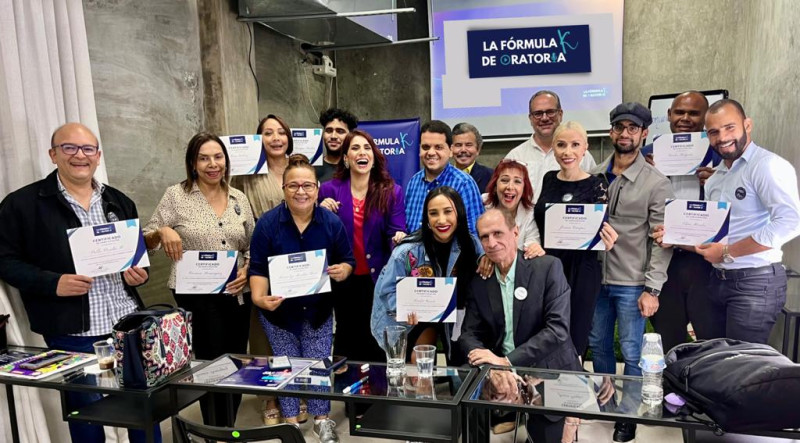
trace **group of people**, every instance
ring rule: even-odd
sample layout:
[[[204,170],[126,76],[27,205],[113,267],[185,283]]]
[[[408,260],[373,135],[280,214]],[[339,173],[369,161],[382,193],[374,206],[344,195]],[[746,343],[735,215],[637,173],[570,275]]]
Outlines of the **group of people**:
[[[650,147],[644,145],[652,119],[649,109],[637,103],[622,103],[610,111],[610,137],[615,151],[598,166],[588,151],[588,134],[578,122],[562,122],[563,110],[557,93],[539,90],[528,103],[533,135],[492,169],[477,162],[483,144],[479,130],[468,122],[451,127],[435,119],[420,127],[420,169],[403,190],[389,175],[387,159],[351,113],[333,108],[320,115],[326,152],[321,166],[312,166],[304,155],[294,154],[291,130],[282,118],[270,114],[258,123],[269,173],[231,178],[227,148],[217,135],[203,132],[192,137],[185,152],[185,180],[168,188],[142,232],[149,250],[163,249],[173,264],[168,284],[178,305],[192,312],[195,357],[209,360],[226,353],[249,353],[323,358],[335,353],[354,360],[383,361],[382,336],[386,326],[407,326],[409,352],[414,345],[442,343],[448,365],[485,364],[579,370],[587,348],[592,350],[594,372],[615,374],[614,329],[618,327],[625,374],[637,375],[646,318],[651,317],[667,348],[684,341],[690,320],[699,338],[728,337],[764,343],[786,298],[786,275],[781,263],[781,246],[800,232],[800,208],[794,167],[750,140],[752,124],[739,103],[725,99],[709,107],[704,95],[691,90],[676,97],[668,113],[672,132],[706,132],[716,155],[715,168],[700,168],[697,177],[667,178],[654,167]],[[46,178],[9,194],[0,205],[0,277],[20,290],[33,332],[43,334],[49,347],[90,353],[93,342],[108,337],[117,319],[143,306],[135,289],[148,281],[148,270],[134,267],[122,273],[93,278],[75,274],[66,233],[68,228],[139,218],[135,204],[122,193],[93,179],[102,154],[95,135],[83,125],[71,122],[54,131],[49,152],[57,169]],[[665,200],[677,197],[732,202],[729,243],[676,248],[663,243]],[[546,210],[551,203],[607,203],[609,217],[600,232],[605,252],[543,248]],[[397,318],[397,281],[407,277],[456,277],[456,324],[420,322],[415,315]],[[271,290],[269,258],[276,255],[325,249],[332,293],[286,299]],[[176,294],[175,265],[187,250],[238,250],[238,273],[222,294]],[[323,443],[338,442],[328,400],[279,398],[279,409],[267,398],[265,421],[299,423],[313,414],[315,431]],[[571,441],[577,429],[554,417],[532,419],[528,429],[536,442]],[[69,423],[73,441],[103,441],[103,430],[97,426]],[[614,441],[632,440],[636,425],[617,423]],[[223,400],[216,403],[217,424],[233,425]],[[98,399],[85,393],[69,397],[72,408]],[[204,420],[211,419],[210,403],[201,401]],[[131,441],[142,441],[141,432],[131,431]]]

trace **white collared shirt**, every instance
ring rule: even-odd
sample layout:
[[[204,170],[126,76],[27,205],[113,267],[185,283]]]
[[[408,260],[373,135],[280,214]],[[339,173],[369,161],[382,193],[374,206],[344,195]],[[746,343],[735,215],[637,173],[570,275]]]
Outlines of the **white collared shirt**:
[[[729,170],[724,161],[715,168],[715,172],[707,181],[705,185],[707,199],[714,201],[726,201],[731,203],[729,238],[728,243],[732,244],[750,236],[758,243],[771,249],[758,253],[734,258],[735,262],[731,264],[714,264],[715,267],[723,269],[736,269],[758,267],[781,262],[782,258],[781,247],[800,233],[800,199],[798,195],[797,177],[794,167],[787,161],[778,155],[764,149],[751,142],[741,157],[733,162]]]
[[[560,167],[554,156],[554,150],[551,148],[547,153],[536,144],[532,135],[530,138],[510,151],[505,158],[520,161],[526,164],[534,193],[533,202],[535,204],[540,194],[544,175],[550,171],[559,171]],[[587,150],[580,164],[581,169],[588,172],[597,165],[591,153]]]

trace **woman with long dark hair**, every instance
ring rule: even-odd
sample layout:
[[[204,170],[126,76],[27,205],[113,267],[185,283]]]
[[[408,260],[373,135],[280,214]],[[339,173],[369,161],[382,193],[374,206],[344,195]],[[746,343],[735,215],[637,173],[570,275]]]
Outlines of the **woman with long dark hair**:
[[[393,251],[376,284],[371,320],[372,334],[380,345],[384,329],[388,326],[400,325],[409,327],[408,352],[417,344],[436,344],[438,336],[443,337],[448,364],[459,365],[465,359],[454,342],[460,334],[460,323],[453,325],[444,325],[440,323],[418,323],[412,314],[406,319],[396,319],[396,287],[398,279],[405,277],[457,277],[455,291],[463,293],[476,272],[479,257],[483,255],[483,249],[478,239],[469,232],[466,212],[462,199],[453,188],[443,186],[428,192],[423,205],[423,222],[421,228],[408,236]],[[464,312],[465,297],[457,297],[457,310]]]
[[[382,361],[385,355],[375,342],[362,340],[370,331],[369,320],[372,310],[374,288],[380,272],[388,260],[393,247],[393,237],[405,228],[404,198],[402,188],[394,182],[388,171],[385,158],[368,133],[355,129],[345,139],[342,146],[342,155],[333,179],[321,185],[319,196],[321,206],[337,214],[343,223],[354,252],[356,266],[350,277],[342,283],[341,293],[348,295],[336,298],[334,305],[336,328],[334,339],[334,353],[352,360],[371,361]]]

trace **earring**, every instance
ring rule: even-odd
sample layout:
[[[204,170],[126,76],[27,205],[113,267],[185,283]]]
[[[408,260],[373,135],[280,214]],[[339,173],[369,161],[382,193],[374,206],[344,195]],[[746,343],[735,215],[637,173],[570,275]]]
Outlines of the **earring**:
[[[349,169],[349,163],[345,161],[344,164],[345,168],[348,169]]]

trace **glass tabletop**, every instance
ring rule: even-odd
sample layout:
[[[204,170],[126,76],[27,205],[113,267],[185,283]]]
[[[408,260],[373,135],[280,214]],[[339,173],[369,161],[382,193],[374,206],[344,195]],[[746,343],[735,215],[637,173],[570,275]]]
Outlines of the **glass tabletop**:
[[[225,355],[213,361],[193,369],[191,373],[174,381],[175,386],[203,388],[213,387],[250,392],[261,390],[269,390],[279,392],[296,392],[320,394],[325,397],[355,397],[363,399],[384,399],[389,398],[457,403],[466,391],[470,377],[477,370],[466,368],[435,367],[432,377],[417,377],[416,366],[407,366],[405,376],[389,377],[386,373],[386,365],[381,363],[347,362],[328,376],[310,368],[319,360],[290,358],[292,369],[270,370],[268,359],[264,357],[233,355]]]
[[[642,402],[642,377],[617,376],[577,372],[545,370],[525,368],[492,368],[482,372],[473,390],[465,398],[467,402],[494,405],[508,409],[544,409],[558,415],[570,415],[612,420],[623,418],[637,418],[639,422],[651,420],[661,423],[678,421],[680,417],[676,415],[677,408],[665,402],[659,405],[651,406]]]

